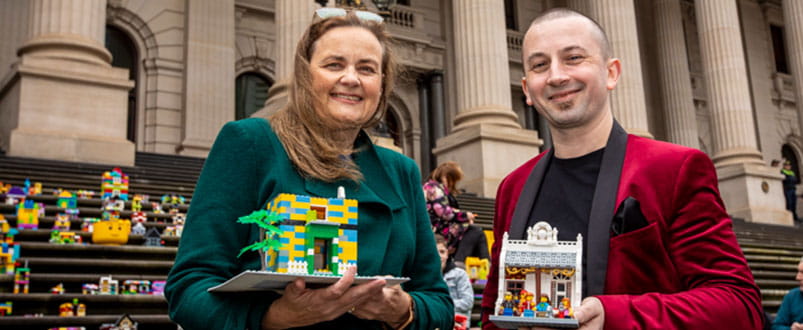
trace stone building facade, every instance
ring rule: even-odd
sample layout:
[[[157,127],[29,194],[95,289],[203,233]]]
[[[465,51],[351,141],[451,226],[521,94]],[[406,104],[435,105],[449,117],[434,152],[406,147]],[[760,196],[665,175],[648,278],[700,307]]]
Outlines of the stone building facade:
[[[797,172],[803,146],[800,131],[803,107],[796,103],[803,90],[803,2],[791,0],[397,0],[386,22],[406,71],[394,92],[386,122],[374,131],[378,140],[417,160],[425,175],[438,162],[458,160],[466,173],[462,188],[491,198],[505,174],[550,144],[546,124],[524,104],[521,88],[521,41],[531,19],[548,8],[563,6],[579,10],[598,20],[609,34],[615,55],[623,60],[623,74],[611,100],[614,115],[629,132],[698,148],[710,155],[717,167],[723,198],[731,215],[753,221],[791,225],[791,215],[784,210],[780,171],[767,165],[773,159],[789,159]],[[220,127],[227,121],[262,114],[281,105],[295,43],[320,4],[311,0],[0,0],[0,148],[9,155],[130,165],[137,151],[205,157]],[[368,10],[376,10],[373,1],[362,1]]]

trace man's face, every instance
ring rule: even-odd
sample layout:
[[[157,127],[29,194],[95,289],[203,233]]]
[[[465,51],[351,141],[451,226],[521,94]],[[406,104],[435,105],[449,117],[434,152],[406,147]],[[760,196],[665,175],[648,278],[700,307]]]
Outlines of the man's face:
[[[800,283],[800,290],[803,291],[803,261],[802,261],[798,264],[796,277],[795,279]]]
[[[600,34],[590,21],[581,17],[564,17],[543,22],[531,27],[525,36],[522,49],[525,75],[522,81],[522,87],[528,104],[535,106],[554,128],[561,129],[581,127],[601,119],[608,110],[607,101],[607,93],[615,87],[620,71],[620,65],[617,59],[605,59],[602,53]]]

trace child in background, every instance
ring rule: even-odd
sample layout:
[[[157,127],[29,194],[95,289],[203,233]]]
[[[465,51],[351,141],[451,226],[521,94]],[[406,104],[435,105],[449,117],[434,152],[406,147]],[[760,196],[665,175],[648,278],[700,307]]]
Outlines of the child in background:
[[[454,303],[454,309],[455,313],[470,318],[471,311],[474,303],[474,293],[468,275],[462,268],[456,267],[453,261],[449,259],[446,239],[442,235],[435,234],[436,246],[441,259],[441,267],[444,279],[448,287],[450,295]]]

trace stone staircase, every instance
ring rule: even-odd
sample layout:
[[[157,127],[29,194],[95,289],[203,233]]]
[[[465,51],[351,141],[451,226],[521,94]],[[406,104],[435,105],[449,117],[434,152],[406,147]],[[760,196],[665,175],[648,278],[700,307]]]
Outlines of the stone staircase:
[[[88,244],[69,245],[53,244],[48,242],[56,214],[64,210],[57,207],[53,189],[61,188],[73,191],[81,189],[99,192],[101,173],[112,169],[115,165],[98,165],[0,156],[0,182],[22,186],[27,178],[31,183],[40,182],[44,185],[43,194],[29,198],[46,205],[45,212],[37,230],[23,230],[14,238],[21,246],[20,262],[27,263],[30,270],[30,294],[13,294],[13,275],[0,275],[0,303],[10,301],[14,304],[12,316],[0,316],[0,329],[43,329],[60,326],[84,326],[92,330],[104,323],[112,323],[126,312],[141,325],[141,329],[177,329],[167,316],[167,304],[162,295],[87,295],[80,293],[83,283],[98,283],[100,277],[110,275],[122,284],[124,280],[165,280],[176,254],[178,239],[174,237],[161,237],[166,246],[158,247],[141,246],[145,239],[140,235],[130,235],[128,244],[120,246],[107,246]],[[803,253],[802,230],[794,228],[748,223],[736,219],[734,229],[762,293],[764,309],[772,315],[776,312],[785,293],[799,284],[794,280],[797,263]],[[174,193],[184,196],[188,204],[204,160],[198,158],[138,153],[135,166],[121,168],[129,177],[129,194],[149,194],[152,200],[158,200],[162,195]],[[477,216],[476,224],[486,230],[492,230],[494,200],[462,193],[458,198],[462,209],[474,212]],[[59,305],[74,298],[87,305],[87,317],[57,317]],[[96,194],[95,198],[78,199],[79,217],[100,217],[101,201]],[[163,230],[170,222],[168,214],[153,214],[149,204],[142,204],[148,216],[147,226]],[[14,208],[0,202],[0,213],[5,215],[12,227],[17,226]],[[91,242],[91,234],[80,232],[80,224],[73,223],[71,229],[81,235],[84,242]],[[64,286],[65,295],[50,294],[50,289],[60,283]],[[476,299],[472,325],[479,319],[479,299]],[[122,211],[121,218],[125,219],[130,216],[130,211]],[[484,286],[476,284],[475,291],[480,294]],[[181,206],[181,212],[186,212],[187,206]],[[41,315],[37,317],[28,317],[24,315]],[[130,210],[130,202],[125,209]]]
[[[56,206],[57,197],[52,195],[53,189],[60,188],[72,191],[81,189],[96,191],[94,198],[78,198],[79,218],[90,217],[101,218],[101,201],[99,197],[101,173],[113,169],[113,165],[99,165],[7,157],[0,157],[0,182],[22,187],[26,180],[43,183],[43,194],[27,197],[45,205],[45,216],[39,218],[39,230],[22,230],[13,238],[21,247],[19,263],[31,269],[29,294],[13,294],[14,275],[0,275],[0,302],[12,302],[12,315],[0,317],[0,329],[44,329],[63,326],[83,326],[89,329],[96,329],[103,323],[113,323],[124,313],[139,323],[141,329],[177,329],[167,316],[167,303],[162,295],[133,294],[103,295],[82,294],[82,286],[86,283],[98,284],[101,276],[109,276],[118,281],[121,289],[125,280],[165,281],[177,251],[178,238],[162,236],[164,247],[143,246],[143,235],[130,235],[127,245],[109,246],[91,244],[91,234],[80,231],[81,223],[72,222],[70,229],[78,234],[86,244],[54,244],[49,241],[56,214],[65,210]],[[165,194],[179,194],[189,201],[204,159],[139,153],[134,167],[122,167],[123,172],[129,175],[129,194],[149,194],[152,201],[157,201]],[[59,305],[75,298],[86,305],[86,317],[58,317]],[[169,214],[154,213],[149,203],[143,203],[143,209],[149,218],[145,228],[155,227],[162,231],[172,223]],[[0,202],[0,211],[12,227],[16,227],[15,207]],[[62,283],[65,294],[51,294],[51,288]],[[129,219],[132,211],[123,211],[120,218]],[[179,206],[179,212],[187,212],[187,206]],[[125,209],[130,210],[131,204],[127,201]]]

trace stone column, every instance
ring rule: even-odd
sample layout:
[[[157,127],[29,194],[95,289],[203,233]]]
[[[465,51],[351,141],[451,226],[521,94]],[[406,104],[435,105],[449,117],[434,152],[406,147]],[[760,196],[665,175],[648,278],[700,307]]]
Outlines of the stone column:
[[[713,160],[717,169],[721,194],[729,213],[734,216],[749,221],[791,225],[792,221],[791,214],[785,210],[781,184],[782,176],[775,170],[765,166],[758,148],[742,40],[736,0],[697,0],[695,5],[707,93],[708,107],[711,113],[713,144]]]
[[[465,173],[465,177],[461,184],[465,189],[483,196],[494,196],[499,182],[511,170],[537,153],[540,142],[536,132],[521,129],[511,105],[511,87],[504,20],[504,8],[501,0],[454,0],[453,5],[454,24],[453,28],[457,99],[457,114],[454,119],[452,132],[437,142],[435,152],[439,163],[451,160],[460,163]]]
[[[794,87],[796,98],[796,104],[798,116],[798,124],[801,131],[803,131],[803,55],[803,24],[803,2],[796,0],[783,0],[784,28],[788,50],[786,54],[793,54],[788,57],[794,82]]]
[[[285,105],[289,94],[289,79],[293,72],[294,58],[297,44],[301,37],[312,20],[315,10],[319,7],[314,0],[276,0],[275,20],[276,24],[276,82],[271,88],[264,108],[254,113],[251,117],[266,117]]]
[[[234,119],[235,69],[235,25],[234,0],[195,0],[187,2],[186,9],[187,24],[186,29],[186,56],[184,114],[184,122],[182,142],[178,149],[180,154],[205,157],[212,145],[219,130],[226,122]]]
[[[430,121],[430,113],[428,85],[428,78],[426,74],[421,74],[417,79],[417,88],[419,99],[419,117],[421,133],[420,144],[421,142],[420,167],[422,175],[429,173],[432,169],[432,149]]]
[[[128,70],[110,67],[111,55],[104,47],[106,0],[33,0],[28,3],[28,39],[17,52],[20,58],[10,77],[0,88],[6,91],[0,100],[0,133],[4,146],[12,156],[30,157],[124,165],[134,165],[135,145],[126,139],[128,90],[135,84],[128,80]]]
[[[670,142],[676,143],[694,148],[699,148],[696,114],[693,99],[685,40],[680,4],[679,0],[657,0],[654,4],[654,12],[657,41],[658,64],[660,75],[660,82],[667,125],[667,136]]]
[[[434,71],[429,74],[430,110],[430,134],[432,143],[445,136],[445,120],[446,116],[444,104],[443,87],[443,73],[440,71]]]
[[[608,0],[606,1],[587,1],[581,10],[587,10],[589,16],[595,19],[605,30],[611,44],[613,56],[621,60],[622,73],[616,87],[610,97],[611,106],[614,116],[629,133],[651,138],[648,125],[643,81],[635,9],[633,0]]]

